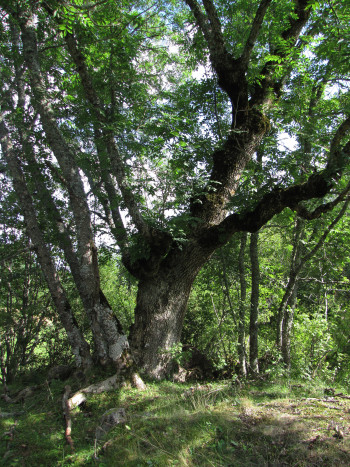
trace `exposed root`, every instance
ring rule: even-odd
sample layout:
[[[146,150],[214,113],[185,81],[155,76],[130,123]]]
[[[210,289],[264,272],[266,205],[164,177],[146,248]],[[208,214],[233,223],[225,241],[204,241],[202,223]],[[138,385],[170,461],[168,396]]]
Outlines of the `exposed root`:
[[[67,400],[68,406],[71,411],[74,407],[77,407],[86,401],[86,394],[98,394],[115,389],[120,386],[120,381],[118,375],[114,375],[101,382],[93,384],[87,387],[80,390]]]

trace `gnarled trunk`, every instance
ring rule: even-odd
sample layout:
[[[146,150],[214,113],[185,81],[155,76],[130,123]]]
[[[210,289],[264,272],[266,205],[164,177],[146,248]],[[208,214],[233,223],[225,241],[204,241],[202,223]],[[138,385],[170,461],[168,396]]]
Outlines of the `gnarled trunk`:
[[[170,350],[180,339],[187,303],[192,284],[194,279],[172,274],[168,276],[158,276],[140,281],[137,297],[137,303],[135,313],[135,322],[131,331],[130,342],[132,352],[138,366],[148,375],[157,379],[164,377],[172,370]]]
[[[133,356],[139,368],[148,376],[159,379],[168,375],[173,369],[170,350],[174,345],[180,342],[181,333],[188,300],[193,282],[200,268],[207,260],[210,254],[194,246],[183,250],[174,250],[163,262],[158,272],[150,277],[146,276],[140,279],[138,290],[134,324],[131,330],[129,341]]]

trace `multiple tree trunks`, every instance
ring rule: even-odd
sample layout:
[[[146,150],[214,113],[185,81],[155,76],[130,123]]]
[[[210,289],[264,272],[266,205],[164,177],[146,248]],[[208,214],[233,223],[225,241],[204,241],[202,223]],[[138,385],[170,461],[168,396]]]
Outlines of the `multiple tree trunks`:
[[[64,39],[59,45],[62,55],[76,71],[79,93],[85,97],[72,96],[77,105],[73,109],[87,105],[92,136],[90,143],[96,150],[96,160],[100,168],[97,184],[91,178],[91,190],[99,201],[108,227],[119,245],[124,265],[139,281],[135,321],[130,336],[131,351],[139,368],[150,377],[163,378],[171,369],[171,349],[180,339],[186,307],[192,284],[198,272],[214,251],[224,244],[237,232],[256,232],[276,214],[289,207],[305,218],[315,218],[330,209],[348,194],[349,185],[337,199],[323,204],[310,213],[301,202],[315,198],[323,198],[339,179],[350,151],[350,142],[342,144],[350,128],[350,116],[340,125],[331,142],[325,168],[296,185],[287,187],[275,186],[260,196],[253,208],[243,208],[230,214],[228,204],[239,188],[241,177],[270,128],[269,118],[265,114],[277,101],[290,71],[285,62],[296,44],[312,13],[308,0],[296,0],[277,37],[265,46],[274,51],[271,60],[253,62],[259,77],[253,84],[247,81],[253,51],[272,0],[262,0],[258,6],[240,56],[234,57],[223,32],[220,16],[212,0],[184,0],[203,36],[219,86],[226,95],[232,109],[230,130],[219,147],[212,151],[207,184],[198,194],[193,187],[187,197],[191,200],[185,214],[194,220],[187,226],[182,244],[173,236],[172,228],[158,228],[144,216],[142,204],[135,195],[129,177],[130,170],[116,141],[118,137],[123,141],[125,128],[118,135],[120,123],[113,111],[114,88],[108,88],[103,75],[99,77],[106,87],[101,90],[97,84],[98,64],[90,63],[84,54],[90,40],[83,27],[65,31]],[[55,207],[54,197],[50,209],[59,247],[64,254],[92,332],[96,361],[104,365],[110,363],[118,366],[123,353],[128,347],[128,340],[115,314],[101,291],[97,251],[91,219],[91,211],[82,175],[83,164],[79,164],[81,135],[77,132],[75,146],[59,124],[63,116],[58,112],[56,98],[48,90],[52,68],[60,68],[60,63],[46,69],[38,49],[38,24],[46,14],[54,37],[63,26],[59,16],[49,2],[27,4],[0,0],[0,6],[13,27],[14,37],[19,27],[22,46],[18,46],[19,36],[13,41],[16,97],[9,105],[19,121],[15,145],[10,140],[8,127],[1,121],[0,132],[2,148],[28,230],[78,366],[92,365],[90,350],[74,316],[45,237],[40,229],[35,204],[21,164],[30,164],[37,171],[34,160],[25,155],[29,150],[36,154],[35,145],[25,133],[27,122],[23,116],[30,117],[33,127],[38,114],[48,151],[54,156],[72,217],[74,235],[69,239],[69,230]],[[132,245],[136,237],[144,247],[144,255],[136,260],[133,256]],[[252,295],[252,321],[254,325],[258,298],[255,288]],[[127,230],[119,209],[127,209],[132,227]],[[38,176],[36,185],[42,195],[41,202],[49,193]],[[257,370],[256,349],[251,342],[252,367]],[[112,48],[118,48],[117,37],[111,37]],[[27,107],[26,98],[35,114],[34,120]],[[259,270],[252,264],[257,277]],[[22,72],[28,82],[24,83]]]

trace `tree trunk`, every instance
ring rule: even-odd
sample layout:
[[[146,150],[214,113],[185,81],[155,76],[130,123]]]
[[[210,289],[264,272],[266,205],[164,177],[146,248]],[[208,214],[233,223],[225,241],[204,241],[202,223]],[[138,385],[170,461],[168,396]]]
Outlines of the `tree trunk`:
[[[289,299],[288,304],[285,310],[284,315],[282,334],[282,355],[283,361],[287,369],[289,370],[291,365],[291,337],[294,318],[295,309],[296,305],[297,297],[298,282],[296,281]]]
[[[251,234],[250,247],[251,269],[252,273],[251,302],[250,317],[250,355],[249,360],[250,366],[250,370],[255,373],[259,373],[258,360],[258,319],[259,297],[259,287],[260,273],[259,269],[258,246],[258,241],[259,235],[258,232]]]
[[[245,266],[245,262],[244,258],[247,240],[247,233],[243,232],[241,235],[240,249],[238,261],[240,282],[240,291],[239,314],[238,344],[238,346],[240,373],[243,377],[247,376],[246,348],[245,343],[245,317],[246,299],[246,295],[247,287],[245,274],[246,274]]]
[[[64,289],[62,286],[50,253],[38,224],[32,198],[27,188],[20,164],[8,135],[8,132],[3,122],[0,122],[0,134],[2,150],[8,165],[8,169],[12,177],[14,186],[26,225],[28,233],[31,239],[53,300],[59,315],[62,324],[66,331],[69,342],[78,367],[89,367],[92,363],[89,346],[79,328],[74,316]]]
[[[164,377],[172,370],[170,350],[174,345],[180,341],[185,311],[193,279],[175,276],[173,272],[170,276],[158,276],[151,279],[141,280],[139,284],[135,314],[135,322],[132,328],[130,339],[131,350],[138,366],[148,375],[157,379]]]
[[[132,354],[139,368],[150,377],[157,379],[167,376],[173,369],[169,350],[180,341],[186,307],[193,282],[199,270],[208,259],[210,255],[195,243],[182,250],[175,248],[164,261],[156,274],[141,277],[139,282],[134,324],[131,330],[129,340]]]

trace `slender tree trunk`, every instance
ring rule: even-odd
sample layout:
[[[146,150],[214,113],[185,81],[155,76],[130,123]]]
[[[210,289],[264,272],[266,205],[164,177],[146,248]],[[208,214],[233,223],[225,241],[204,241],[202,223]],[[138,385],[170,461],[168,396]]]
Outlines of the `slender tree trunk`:
[[[97,254],[97,249],[94,242],[89,208],[83,183],[74,153],[63,136],[57,123],[51,103],[47,95],[45,84],[41,73],[34,19],[29,11],[20,11],[19,20],[23,45],[23,56],[29,71],[30,82],[33,93],[33,106],[41,116],[41,122],[49,144],[57,160],[63,175],[76,230],[77,246],[77,252],[73,250],[72,243],[67,235],[60,214],[51,199],[50,206],[50,211],[61,235],[58,237],[70,268],[85,311],[90,322],[94,340],[96,358],[100,363],[105,364],[109,362],[116,363],[123,351],[128,345],[127,338],[118,320],[115,316],[101,290]],[[45,187],[41,183],[41,193],[45,192]],[[36,183],[40,183],[39,176]]]
[[[54,303],[58,312],[62,324],[66,331],[67,335],[77,366],[82,367],[89,367],[92,363],[89,347],[80,330],[75,319],[65,292],[61,284],[52,259],[51,254],[45,243],[43,236],[37,221],[32,199],[26,185],[25,180],[20,165],[8,136],[7,130],[3,122],[0,122],[0,129],[1,145],[8,167],[25,221],[28,233],[31,239],[38,256],[38,259],[45,277]]]
[[[251,270],[252,272],[251,276],[252,280],[251,295],[250,322],[250,354],[249,358],[250,370],[255,373],[259,373],[258,358],[258,323],[259,301],[259,291],[260,273],[259,269],[258,246],[259,233],[257,232],[251,234],[250,245]]]
[[[246,301],[247,287],[245,273],[246,275],[245,260],[245,252],[247,240],[247,232],[242,232],[241,237],[240,248],[238,261],[240,284],[239,316],[238,337],[238,352],[239,356],[240,374],[244,377],[248,376],[247,375],[246,348],[245,343],[245,321]]]
[[[283,323],[282,338],[282,355],[283,361],[287,369],[289,370],[291,365],[291,340],[292,330],[294,319],[295,310],[297,299],[298,282],[296,281],[289,299],[288,304],[285,310]]]
[[[293,248],[290,262],[289,279],[281,302],[279,307],[278,314],[277,332],[276,341],[277,346],[281,351],[285,346],[283,342],[287,335],[290,324],[290,315],[289,319],[286,315],[291,313],[291,310],[287,311],[291,306],[291,305],[296,299],[296,292],[295,288],[297,283],[298,271],[301,266],[301,251],[302,247],[301,238],[303,232],[304,222],[301,218],[297,217],[296,216],[293,239]]]

